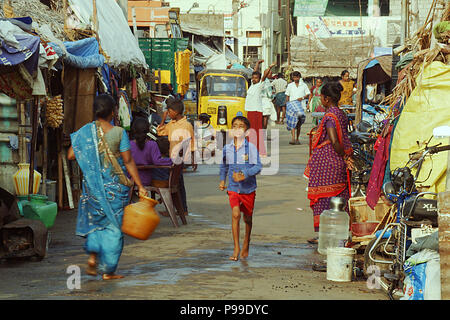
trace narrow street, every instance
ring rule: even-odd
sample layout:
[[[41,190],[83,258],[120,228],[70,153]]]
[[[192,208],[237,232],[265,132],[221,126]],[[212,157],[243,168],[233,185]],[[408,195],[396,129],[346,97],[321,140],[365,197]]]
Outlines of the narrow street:
[[[306,240],[314,235],[312,214],[305,195],[306,181],[302,176],[308,157],[308,133],[311,128],[311,118],[308,117],[301,134],[301,145],[289,145],[289,132],[281,124],[271,128],[279,129],[280,139],[280,166],[278,175],[259,176],[250,252],[248,259],[234,262],[227,259],[232,252],[231,212],[226,194],[218,189],[218,165],[200,165],[198,171],[185,173],[189,209],[188,224],[174,229],[169,218],[161,217],[161,222],[149,240],[141,241],[125,236],[125,244],[117,273],[124,275],[125,279],[106,281],[84,274],[87,258],[83,250],[84,239],[75,236],[76,211],[59,212],[53,229],[47,255],[42,261],[7,261],[0,265],[1,299],[167,299],[171,300],[240,299],[250,300],[257,299],[293,300],[310,299],[342,299],[387,300],[386,296],[380,291],[368,289],[364,280],[341,283],[326,280],[326,273],[313,271],[312,264],[325,259],[316,252],[316,245],[309,245]],[[81,289],[67,289],[67,267],[77,264],[81,269]],[[243,224],[241,220],[241,234],[243,239]]]

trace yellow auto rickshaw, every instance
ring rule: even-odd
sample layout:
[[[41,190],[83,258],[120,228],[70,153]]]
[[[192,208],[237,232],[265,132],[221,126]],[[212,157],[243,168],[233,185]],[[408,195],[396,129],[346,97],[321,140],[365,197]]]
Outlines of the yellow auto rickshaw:
[[[238,69],[217,70],[207,69],[199,73],[197,78],[198,82],[198,114],[207,113],[210,117],[210,123],[216,131],[226,131],[231,128],[231,122],[234,117],[238,115],[246,116],[245,106],[245,102],[248,86],[248,78],[245,71]]]

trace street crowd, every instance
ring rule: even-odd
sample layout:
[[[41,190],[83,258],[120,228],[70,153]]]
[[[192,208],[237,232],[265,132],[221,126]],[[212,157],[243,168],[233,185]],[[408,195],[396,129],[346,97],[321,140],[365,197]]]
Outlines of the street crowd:
[[[305,112],[324,112],[322,119],[313,123],[317,124],[310,148],[312,152],[304,174],[308,181],[307,195],[314,215],[314,228],[317,233],[319,229],[320,214],[330,206],[330,199],[337,196],[348,200],[350,187],[348,170],[352,167],[352,150],[347,131],[348,119],[339,106],[343,104],[351,104],[354,82],[350,80],[348,71],[343,71],[341,81],[325,83],[318,78],[310,90],[299,71],[290,72],[290,83],[279,73],[273,77],[272,70],[277,64],[270,65],[262,74],[259,70],[261,60],[256,63],[251,78],[251,84],[247,92],[245,103],[246,116],[238,115],[232,121],[228,136],[232,139],[223,147],[219,176],[219,189],[227,192],[231,210],[234,247],[230,260],[246,259],[249,255],[250,239],[257,186],[256,177],[262,170],[261,157],[267,157],[265,131],[271,118],[276,114],[276,124],[286,125],[291,134],[290,145],[298,145],[302,125],[306,120]],[[166,168],[176,163],[180,158],[180,151],[184,151],[181,160],[192,159],[197,147],[193,127],[184,114],[183,100],[171,97],[165,101],[164,119],[168,116],[171,120],[166,124],[163,120],[157,129],[158,135],[168,137],[168,152],[164,155],[156,142],[148,138],[150,125],[147,119],[139,118],[132,123],[132,141],[124,129],[113,125],[115,102],[110,95],[103,94],[96,97],[94,104],[96,120],[86,125],[71,135],[71,147],[68,153],[68,159],[77,161],[83,173],[83,189],[78,210],[76,235],[86,238],[85,249],[89,256],[87,273],[91,275],[101,274],[104,280],[123,278],[115,273],[123,249],[124,239],[121,227],[125,205],[129,204],[130,188],[136,189],[140,197],[149,195],[146,186],[167,186],[170,171]],[[180,174],[179,188],[185,216],[188,210],[183,174]],[[239,241],[241,213],[245,224],[245,234],[242,249]],[[136,166],[153,164],[167,167],[159,169],[140,171]],[[308,242],[317,243],[316,237]],[[191,160],[195,170],[197,165]]]

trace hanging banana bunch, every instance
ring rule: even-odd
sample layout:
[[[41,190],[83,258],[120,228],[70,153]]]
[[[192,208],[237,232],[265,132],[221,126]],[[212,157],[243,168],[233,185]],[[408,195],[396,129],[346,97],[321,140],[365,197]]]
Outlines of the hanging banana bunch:
[[[63,122],[64,117],[63,108],[63,100],[60,95],[59,95],[49,99],[47,96],[46,118],[47,123],[49,127],[54,128],[58,128]]]

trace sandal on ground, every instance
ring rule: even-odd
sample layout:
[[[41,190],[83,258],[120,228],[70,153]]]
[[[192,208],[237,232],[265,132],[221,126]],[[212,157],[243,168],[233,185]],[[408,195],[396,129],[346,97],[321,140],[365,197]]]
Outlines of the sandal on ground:
[[[318,237],[313,238],[309,239],[306,241],[311,244],[318,244]]]
[[[295,145],[297,143],[290,141],[289,144],[291,145]]]
[[[124,276],[115,274],[103,274],[102,277],[103,280],[109,280],[120,279],[124,278]]]

